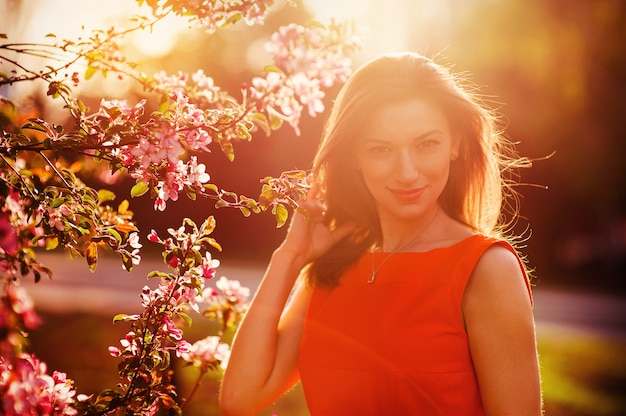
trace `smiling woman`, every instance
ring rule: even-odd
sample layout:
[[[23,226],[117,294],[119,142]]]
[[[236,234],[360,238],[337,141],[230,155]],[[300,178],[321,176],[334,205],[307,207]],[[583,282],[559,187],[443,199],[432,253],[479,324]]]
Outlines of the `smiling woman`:
[[[311,415],[372,415],[389,414],[468,415],[503,414],[524,416],[541,415],[541,396],[530,288],[524,265],[503,232],[501,206],[506,193],[503,171],[519,162],[499,152],[506,141],[494,124],[494,116],[448,69],[417,53],[407,52],[380,55],[354,72],[340,91],[328,119],[312,169],[312,189],[302,205],[309,215],[294,215],[286,238],[275,251],[253,302],[235,337],[229,364],[224,375],[220,399],[223,412],[228,415],[257,414],[300,380]]]
[[[459,141],[452,138],[449,124],[444,114],[437,108],[421,100],[411,99],[385,105],[371,116],[363,126],[363,133],[358,135],[356,168],[360,169],[366,187],[376,204],[376,208],[382,223],[391,223],[395,217],[404,221],[413,216],[423,216],[428,207],[433,207],[446,184],[449,176],[450,163],[458,152]],[[399,243],[387,242],[397,247]]]

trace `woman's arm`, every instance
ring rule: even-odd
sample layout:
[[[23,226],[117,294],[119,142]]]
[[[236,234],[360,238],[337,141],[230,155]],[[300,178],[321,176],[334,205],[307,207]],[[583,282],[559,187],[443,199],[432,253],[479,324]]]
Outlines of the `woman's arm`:
[[[269,265],[247,313],[239,327],[234,339],[229,362],[222,381],[220,392],[220,408],[224,415],[248,415],[257,413],[271,404],[298,380],[297,361],[305,316],[311,292],[304,282],[298,286],[289,305],[285,307],[298,276],[305,265],[327,251],[338,241],[352,230],[348,224],[333,230],[329,228],[324,219],[324,206],[313,189],[302,205],[308,212],[308,220],[301,213],[295,213],[284,241],[273,254]]]
[[[309,290],[302,283],[295,293],[292,300],[283,313],[283,309],[290,294],[300,268],[289,255],[278,250],[273,255],[263,280],[246,315],[239,328],[235,337],[228,366],[224,374],[220,391],[220,408],[224,415],[249,415],[257,413],[271,404],[293,385],[298,380],[297,360],[304,318],[309,298]]]
[[[463,315],[469,339],[471,353],[486,414],[490,416],[511,415],[529,416],[542,414],[542,400],[534,321],[530,299],[524,276],[515,255],[503,246],[491,246],[478,262],[466,289],[463,302]]]

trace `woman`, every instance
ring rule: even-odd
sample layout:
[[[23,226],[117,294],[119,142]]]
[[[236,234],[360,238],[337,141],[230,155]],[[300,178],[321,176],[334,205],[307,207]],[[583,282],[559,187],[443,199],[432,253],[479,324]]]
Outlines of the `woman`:
[[[326,126],[312,172],[313,189],[303,204],[310,218],[295,214],[284,242],[276,249],[254,300],[234,340],[231,357],[221,385],[220,402],[224,415],[254,414],[268,406],[301,379],[311,415],[540,415],[542,406],[530,288],[523,264],[512,247],[502,236],[504,224],[499,223],[504,197],[510,194],[502,172],[524,162],[506,157],[504,138],[494,129],[495,117],[447,69],[413,52],[380,56],[357,70],[339,93]]]

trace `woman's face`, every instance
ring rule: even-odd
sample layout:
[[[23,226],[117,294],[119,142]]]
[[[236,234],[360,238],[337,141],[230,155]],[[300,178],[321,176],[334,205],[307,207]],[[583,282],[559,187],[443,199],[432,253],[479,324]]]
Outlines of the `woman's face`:
[[[411,99],[384,105],[373,112],[364,125],[357,143],[357,163],[367,188],[375,201],[381,221],[392,220],[413,220],[435,207],[448,179],[450,162],[458,153],[458,141],[451,136],[450,127],[445,115],[436,107],[418,99]]]

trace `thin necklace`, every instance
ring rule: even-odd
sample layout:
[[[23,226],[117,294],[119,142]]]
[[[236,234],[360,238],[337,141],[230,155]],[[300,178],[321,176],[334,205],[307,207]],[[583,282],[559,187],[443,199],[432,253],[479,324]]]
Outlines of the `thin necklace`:
[[[424,233],[431,225],[433,223],[439,212],[439,208],[436,213],[424,228],[414,237],[407,242],[402,245],[394,250],[382,260],[380,264],[376,268],[375,263],[375,255],[373,249],[371,252],[371,262],[372,268],[370,276],[367,282],[370,284],[374,283],[378,272],[385,263],[394,255],[414,242],[420,237],[424,234]]]

